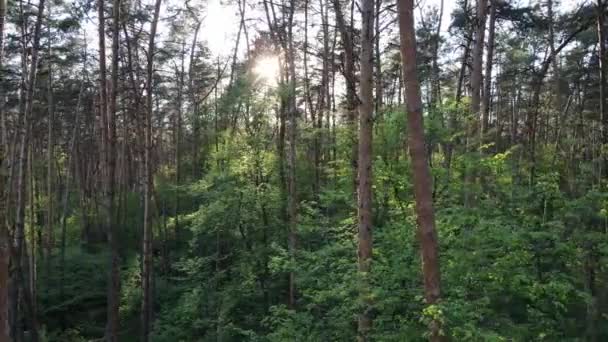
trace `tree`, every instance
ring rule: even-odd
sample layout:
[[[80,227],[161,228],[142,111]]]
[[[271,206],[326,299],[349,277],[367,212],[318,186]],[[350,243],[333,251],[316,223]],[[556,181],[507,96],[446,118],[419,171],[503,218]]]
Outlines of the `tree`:
[[[597,0],[597,9],[598,13],[597,18],[597,30],[599,50],[599,72],[600,76],[599,95],[600,100],[599,107],[603,135],[602,136],[602,144],[608,144],[608,109],[606,108],[607,102],[606,97],[608,70],[608,55],[607,50],[608,40],[606,37],[606,25],[605,23],[607,2],[602,0]],[[608,172],[608,158],[604,156],[604,168],[605,172]]]
[[[398,5],[401,51],[406,98],[406,109],[408,117],[408,142],[413,174],[416,220],[418,227],[417,235],[420,242],[425,299],[427,305],[432,306],[437,304],[441,296],[440,286],[439,249],[434,214],[432,194],[432,182],[427,157],[425,142],[422,112],[422,104],[419,84],[416,72],[416,39],[414,27],[413,0],[399,0]],[[438,319],[432,318],[430,325],[430,341],[442,341],[440,332],[441,327]]]
[[[144,209],[142,259],[143,257],[142,284],[142,290],[143,294],[142,303],[142,341],[148,342],[151,328],[153,304],[152,279],[153,276],[152,251],[153,234],[151,222],[152,217],[151,206],[153,187],[152,170],[152,145],[153,87],[153,80],[155,45],[155,40],[161,5],[161,0],[156,0],[154,10],[154,15],[152,20],[148,47],[147,60],[146,95],[147,102],[146,106],[145,129],[144,162]]]
[[[8,220],[6,216],[7,204],[6,193],[5,189],[6,183],[6,175],[7,171],[6,166],[7,161],[6,152],[6,143],[7,139],[4,127],[4,95],[1,91],[0,96],[0,118],[2,126],[0,144],[0,190],[0,229],[0,341],[9,341],[10,337],[9,312],[9,292],[8,288],[9,280],[10,240],[7,224]],[[7,6],[6,0],[0,0],[0,81],[4,81],[4,31]]]
[[[371,295],[367,278],[371,270],[372,254],[372,231],[373,227],[372,216],[372,157],[373,117],[374,102],[373,97],[373,71],[374,65],[373,58],[374,40],[373,36],[374,30],[374,0],[364,0],[362,4],[362,17],[361,56],[360,95],[361,103],[359,107],[359,143],[358,166],[358,269],[363,279],[361,284],[362,312],[359,317],[358,336],[358,341],[368,341],[372,323],[371,312],[372,308]]]
[[[482,114],[481,121],[480,135],[481,139],[480,144],[483,144],[483,139],[488,130],[490,110],[492,85],[492,70],[494,62],[494,46],[495,36],[496,10],[497,4],[496,0],[489,0],[490,12],[489,21],[488,36],[486,60],[484,87],[481,109]]]
[[[471,106],[470,108],[473,115],[480,115],[482,79],[483,55],[485,40],[484,41],[487,6],[487,0],[477,0],[477,13],[475,21],[475,42],[472,55],[471,80]]]
[[[105,221],[108,244],[111,250],[109,263],[110,269],[108,280],[108,291],[107,295],[108,311],[107,340],[117,342],[119,325],[120,287],[120,258],[118,248],[117,225],[115,199],[116,155],[116,119],[119,72],[118,68],[119,56],[120,24],[120,16],[121,0],[113,0],[112,9],[112,50],[111,73],[111,91],[108,105],[102,110],[107,113],[104,131],[106,146],[105,164],[106,170],[106,190],[104,202],[107,211]],[[103,37],[105,50],[105,31],[99,35]],[[108,96],[104,78],[104,94]],[[104,75],[105,75],[105,61],[99,63],[103,64]]]

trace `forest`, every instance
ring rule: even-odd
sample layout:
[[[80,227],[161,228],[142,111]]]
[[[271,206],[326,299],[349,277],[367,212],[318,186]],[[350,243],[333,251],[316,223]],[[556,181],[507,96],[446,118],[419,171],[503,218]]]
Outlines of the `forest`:
[[[0,342],[152,341],[157,342],[222,341],[295,342],[608,341],[608,0],[0,0]]]

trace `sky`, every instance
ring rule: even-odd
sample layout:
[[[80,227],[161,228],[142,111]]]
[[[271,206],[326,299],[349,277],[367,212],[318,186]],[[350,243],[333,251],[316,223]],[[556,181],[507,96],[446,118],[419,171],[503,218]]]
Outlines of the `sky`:
[[[207,8],[205,18],[201,30],[201,39],[207,40],[209,47],[213,54],[224,56],[230,56],[234,47],[234,41],[239,27],[238,8],[236,4],[226,4],[226,0],[207,0]],[[447,34],[453,10],[457,4],[456,0],[444,0],[444,12],[441,30],[442,34]],[[248,19],[248,25],[254,26],[265,19],[262,11],[258,9],[254,11],[248,7],[246,16]],[[558,12],[568,10],[574,7],[581,2],[590,0],[562,0]],[[424,8],[430,8],[434,7],[439,8],[442,0],[421,0],[417,3]],[[540,0],[520,0],[519,2],[524,5],[537,3]],[[418,17],[421,11],[415,11]],[[250,33],[250,37],[255,36]],[[262,28],[267,29],[264,25]]]

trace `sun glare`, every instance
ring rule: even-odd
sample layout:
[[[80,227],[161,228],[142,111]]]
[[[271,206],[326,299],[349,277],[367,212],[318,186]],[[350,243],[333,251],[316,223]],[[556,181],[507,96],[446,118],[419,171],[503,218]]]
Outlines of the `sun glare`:
[[[276,85],[278,80],[279,75],[279,71],[280,65],[278,56],[260,56],[254,65],[253,71],[259,79],[263,80],[266,84],[271,85]]]

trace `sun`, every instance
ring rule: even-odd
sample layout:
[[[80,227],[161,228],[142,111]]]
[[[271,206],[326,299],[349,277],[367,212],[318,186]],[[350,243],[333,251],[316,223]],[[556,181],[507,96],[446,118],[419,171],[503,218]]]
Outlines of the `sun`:
[[[258,57],[253,68],[253,72],[258,78],[264,82],[269,85],[276,85],[278,81],[279,74],[280,68],[280,62],[278,56],[270,55],[266,55]]]

